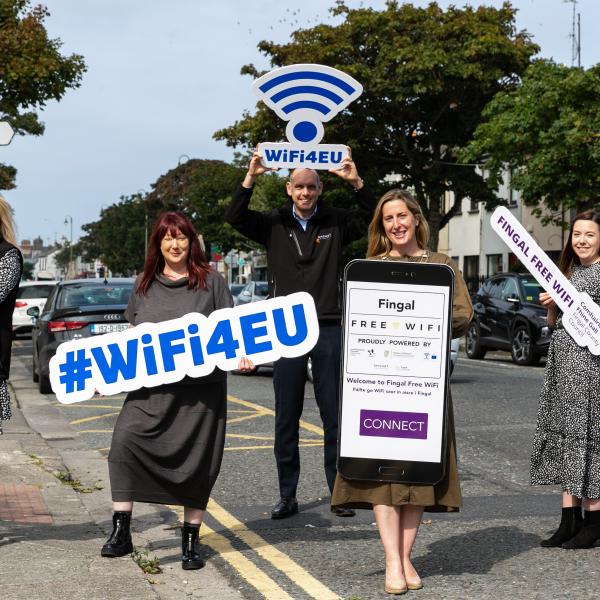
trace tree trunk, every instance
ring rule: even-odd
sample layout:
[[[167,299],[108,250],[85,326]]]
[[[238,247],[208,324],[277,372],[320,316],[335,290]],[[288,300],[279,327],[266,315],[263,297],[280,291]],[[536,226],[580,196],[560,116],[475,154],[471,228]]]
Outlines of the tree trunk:
[[[429,248],[433,251],[437,251],[438,247],[441,216],[440,208],[441,206],[440,195],[436,194],[429,197],[429,211],[428,222],[430,230],[430,235]]]

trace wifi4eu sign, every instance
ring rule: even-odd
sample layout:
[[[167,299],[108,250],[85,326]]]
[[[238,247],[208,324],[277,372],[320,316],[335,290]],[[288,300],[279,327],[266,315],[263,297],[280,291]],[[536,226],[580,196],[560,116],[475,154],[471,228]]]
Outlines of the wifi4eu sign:
[[[14,131],[9,123],[5,121],[0,121],[0,145],[9,145],[14,135]]]
[[[240,357],[249,357],[256,365],[274,361],[282,357],[292,358],[306,354],[314,347],[319,335],[319,325],[313,297],[305,292],[298,292],[290,295],[215,311],[208,317],[198,313],[190,313],[180,318],[158,323],[143,323],[123,331],[69,341],[59,345],[50,362],[50,382],[57,399],[62,403],[68,404],[92,398],[96,391],[106,395],[177,382],[186,376],[199,377],[208,375],[217,367],[223,370],[237,369]]]
[[[335,68],[316,64],[297,64],[276,69],[262,76],[254,82],[252,89],[280,118],[288,122],[286,129],[287,143],[264,142],[257,146],[263,165],[269,168],[293,168],[304,167],[316,169],[336,169],[348,153],[347,146],[339,144],[319,144],[324,134],[324,123],[328,122],[362,94],[363,86],[349,75]]]

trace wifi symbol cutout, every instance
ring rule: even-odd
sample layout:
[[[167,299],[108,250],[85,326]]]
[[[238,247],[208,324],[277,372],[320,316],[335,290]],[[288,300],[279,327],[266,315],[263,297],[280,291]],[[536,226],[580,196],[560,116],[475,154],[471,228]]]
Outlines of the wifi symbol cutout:
[[[324,123],[329,121],[361,95],[363,88],[361,84],[349,75],[335,68],[317,64],[297,64],[276,69],[257,79],[252,86],[253,91],[283,120],[288,121],[286,136],[290,142],[303,145],[319,143],[324,134]]]

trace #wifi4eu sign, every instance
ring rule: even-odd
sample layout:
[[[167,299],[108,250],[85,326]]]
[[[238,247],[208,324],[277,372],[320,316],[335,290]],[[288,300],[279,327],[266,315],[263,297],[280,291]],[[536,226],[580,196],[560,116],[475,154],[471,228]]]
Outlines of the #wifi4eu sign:
[[[276,69],[257,79],[253,84],[252,88],[262,101],[282,119],[288,122],[286,129],[287,142],[277,143],[267,142],[257,145],[264,166],[270,168],[293,168],[304,167],[316,169],[334,169],[339,167],[344,157],[348,155],[347,146],[339,144],[318,144],[324,135],[324,123],[328,122],[362,94],[363,86],[352,77],[335,68],[316,64],[297,64]]]
[[[144,323],[124,331],[70,341],[60,345],[50,363],[50,380],[53,391],[60,402],[68,404],[91,398],[96,391],[106,395],[177,382],[186,376],[201,377],[210,374],[216,366],[225,371],[237,368],[240,358],[246,356],[258,365],[285,357],[290,358],[307,354],[316,344],[319,334],[319,326],[313,298],[304,291],[263,301],[215,311],[208,317],[198,313],[190,313],[180,318],[158,323]]]

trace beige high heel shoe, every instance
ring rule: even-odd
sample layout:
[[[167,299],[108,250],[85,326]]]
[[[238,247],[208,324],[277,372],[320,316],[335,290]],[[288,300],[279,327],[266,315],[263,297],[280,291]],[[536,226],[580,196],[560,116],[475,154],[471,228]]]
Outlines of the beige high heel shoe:
[[[412,581],[412,582],[407,580],[407,589],[410,590],[418,590],[423,588],[423,584],[420,578],[419,580]]]
[[[401,595],[407,593],[407,592],[409,588],[407,584],[405,582],[405,585],[399,588],[390,586],[387,584],[385,584],[384,589],[386,593],[396,595]]]

